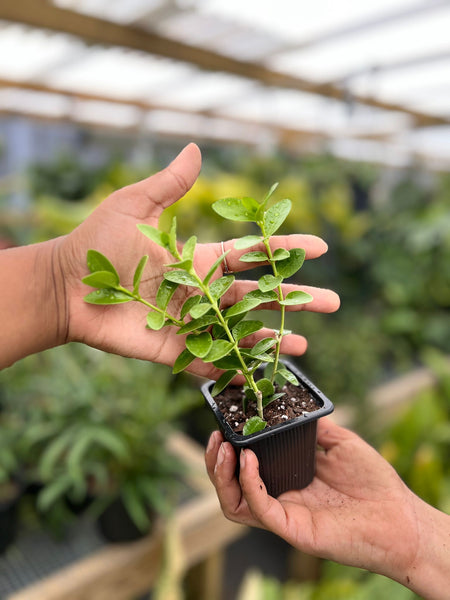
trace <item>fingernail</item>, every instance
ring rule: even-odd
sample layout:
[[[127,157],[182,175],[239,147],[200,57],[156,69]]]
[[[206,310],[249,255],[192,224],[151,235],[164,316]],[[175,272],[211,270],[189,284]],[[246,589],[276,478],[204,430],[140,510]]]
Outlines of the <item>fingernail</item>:
[[[210,437],[207,445],[206,452],[208,453],[212,451],[215,447],[217,444],[217,432],[213,432]]]
[[[224,462],[225,456],[225,448],[223,442],[220,447],[219,452],[217,458],[217,465],[219,465],[219,466]]]
[[[244,449],[242,449],[240,455],[240,465],[241,469],[245,468],[246,458],[246,453]]]

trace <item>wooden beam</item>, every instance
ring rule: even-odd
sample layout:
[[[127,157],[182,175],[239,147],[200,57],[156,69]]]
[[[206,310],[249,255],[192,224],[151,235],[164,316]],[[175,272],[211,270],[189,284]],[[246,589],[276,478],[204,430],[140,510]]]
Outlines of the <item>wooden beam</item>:
[[[261,64],[239,60],[208,50],[171,39],[150,31],[131,26],[125,26],[106,20],[61,8],[42,0],[3,0],[0,4],[0,19],[27,24],[31,26],[69,34],[81,38],[91,44],[103,44],[109,46],[119,46],[193,64],[202,69],[213,71],[219,71],[258,81],[268,86],[297,90],[343,101],[347,99],[347,91],[333,84],[319,84],[270,69]],[[406,113],[412,117],[416,126],[450,125],[450,119],[407,109],[401,105],[380,101],[369,96],[353,95],[351,101],[384,110]]]

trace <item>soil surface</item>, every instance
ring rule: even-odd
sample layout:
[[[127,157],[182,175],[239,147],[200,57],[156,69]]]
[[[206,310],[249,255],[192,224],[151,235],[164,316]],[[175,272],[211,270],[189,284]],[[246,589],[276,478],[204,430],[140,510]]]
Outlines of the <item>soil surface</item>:
[[[276,393],[285,392],[285,395],[273,401],[264,408],[264,417],[267,422],[268,427],[287,422],[292,419],[317,410],[322,407],[316,403],[308,390],[300,386],[295,386],[290,383],[286,383],[281,390],[276,388]],[[242,400],[244,396],[243,388],[239,386],[229,386],[223,392],[216,396],[215,400],[220,410],[224,415],[225,419],[235,433],[242,433],[246,421],[257,414],[256,407],[252,403],[248,403],[247,411],[244,415],[242,408]]]

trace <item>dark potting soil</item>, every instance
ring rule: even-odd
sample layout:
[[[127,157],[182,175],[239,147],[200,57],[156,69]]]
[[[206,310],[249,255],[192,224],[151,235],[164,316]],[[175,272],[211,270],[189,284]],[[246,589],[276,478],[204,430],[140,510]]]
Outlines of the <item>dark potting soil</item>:
[[[315,411],[320,408],[308,390],[300,386],[295,386],[290,383],[286,383],[281,390],[276,388],[276,393],[285,392],[285,395],[273,401],[264,408],[264,417],[269,427],[283,423],[307,413]],[[246,413],[242,411],[242,400],[244,396],[243,388],[239,386],[229,386],[215,398],[218,407],[224,415],[225,419],[235,433],[242,433],[246,421],[257,414],[256,406],[249,402]]]

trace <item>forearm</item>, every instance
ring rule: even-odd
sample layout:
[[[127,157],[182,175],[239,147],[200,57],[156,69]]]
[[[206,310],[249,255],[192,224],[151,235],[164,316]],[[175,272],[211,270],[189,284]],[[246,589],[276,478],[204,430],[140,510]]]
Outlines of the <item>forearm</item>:
[[[434,508],[415,496],[414,502],[419,542],[415,559],[408,569],[394,577],[398,581],[427,600],[443,600],[448,597],[450,582],[450,516]]]
[[[64,293],[64,283],[58,269],[57,253],[61,237],[46,242],[0,251],[0,282],[1,286],[0,303],[1,326],[0,345],[0,369],[9,366],[19,359],[31,354],[63,343],[66,335],[65,330],[66,311]]]

